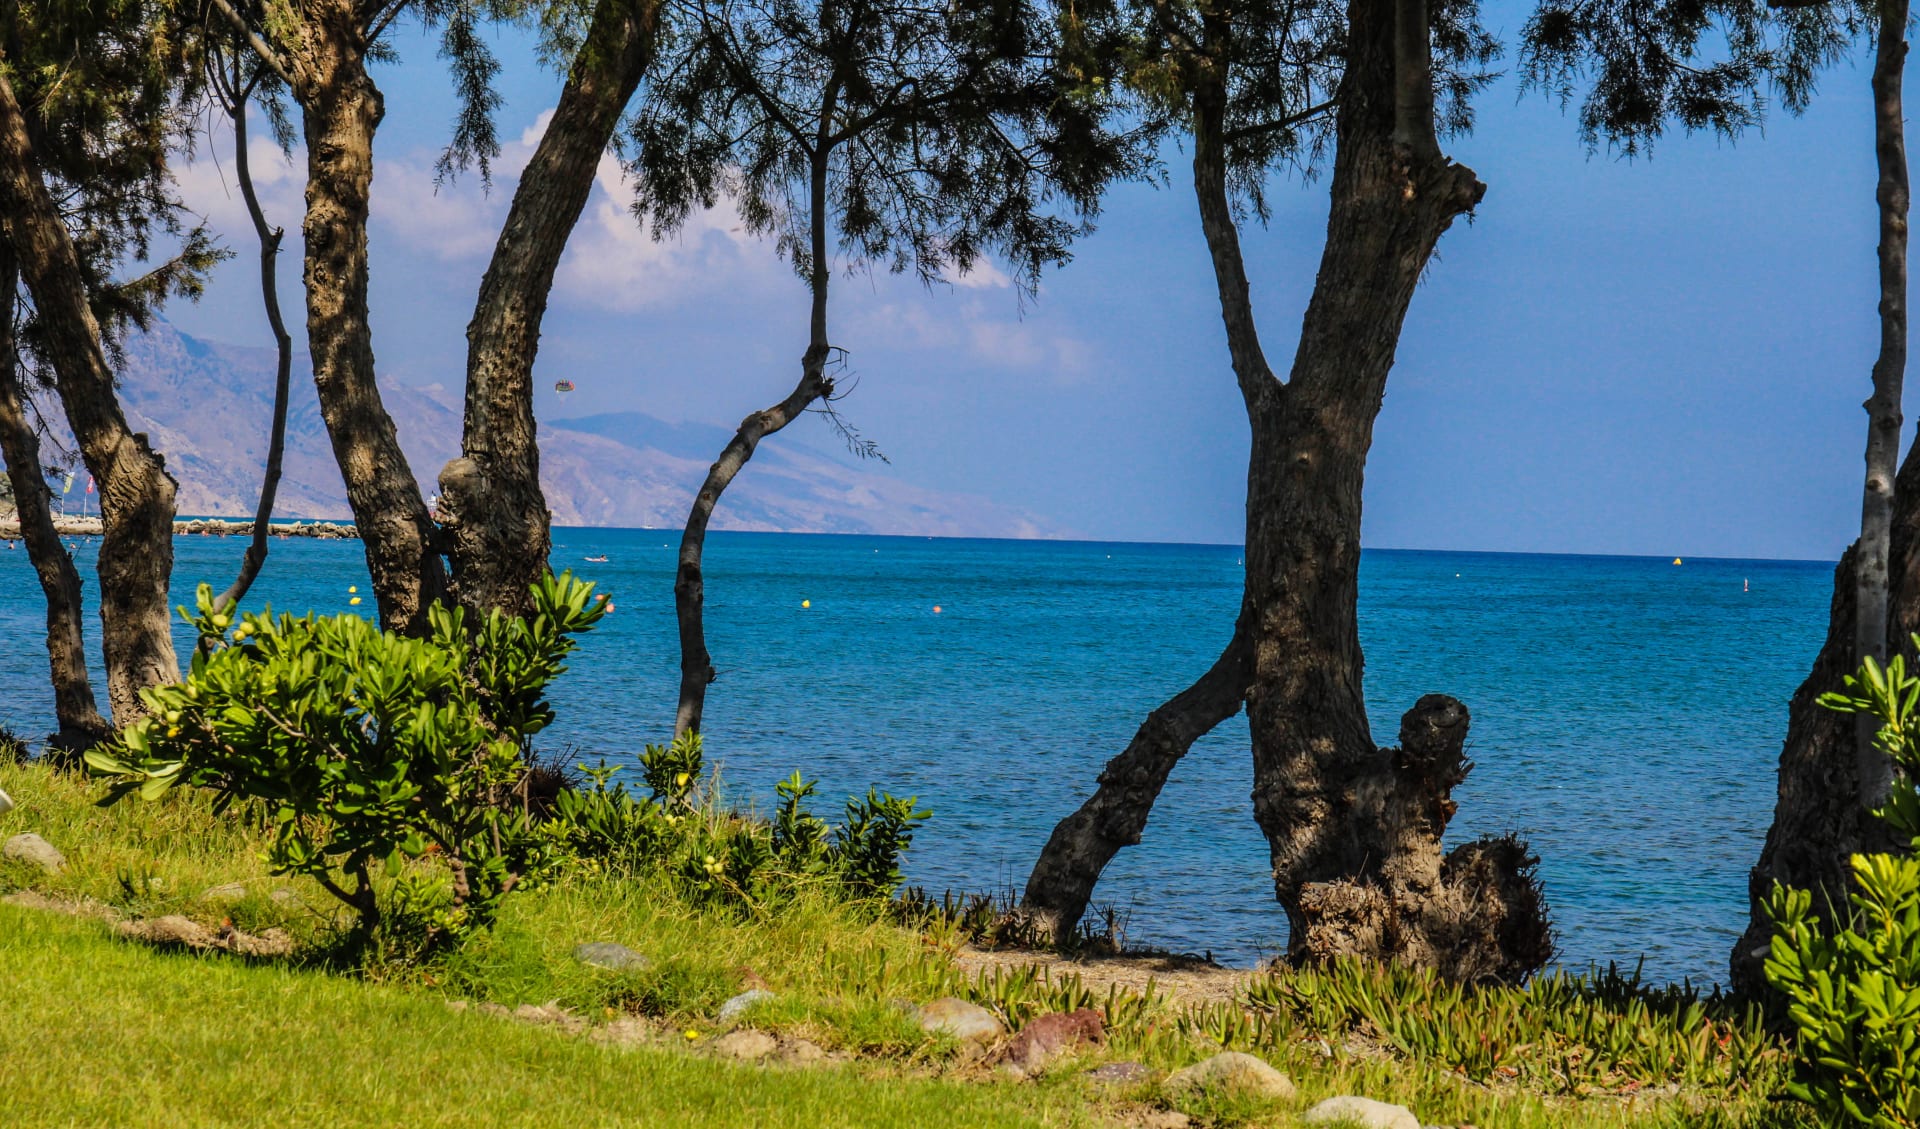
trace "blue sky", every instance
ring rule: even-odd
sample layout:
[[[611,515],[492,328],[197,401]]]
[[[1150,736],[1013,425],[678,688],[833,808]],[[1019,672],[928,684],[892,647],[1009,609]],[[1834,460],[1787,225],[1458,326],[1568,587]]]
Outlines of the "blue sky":
[[[1477,130],[1447,147],[1490,186],[1476,218],[1449,231],[1411,309],[1369,462],[1364,539],[1372,547],[1834,559],[1857,529],[1865,396],[1877,339],[1869,76],[1862,61],[1831,71],[1811,112],[1798,119],[1779,114],[1737,144],[1677,135],[1631,164],[1585,150],[1570,113],[1505,79],[1480,98]],[[930,291],[888,275],[836,279],[834,330],[861,382],[842,410],[893,459],[875,472],[1024,508],[1075,534],[1115,540],[1239,541],[1247,440],[1181,153],[1169,152],[1169,188],[1134,185],[1113,192],[1097,230],[1026,308],[991,274]],[[539,381],[575,380],[571,397],[541,392],[542,418],[625,410],[729,425],[790,388],[805,335],[805,291],[767,247],[744,238],[726,213],[700,218],[682,237],[656,244],[623,213],[626,195],[609,163],[576,233],[546,320]],[[435,191],[431,169],[454,114],[449,81],[430,40],[410,28],[394,38],[403,59],[376,72],[388,105],[378,142],[372,242],[375,349],[384,380],[458,385],[471,304],[517,171],[559,89],[519,35],[501,32],[503,172],[489,196],[473,175]],[[1289,359],[1324,238],[1325,182],[1276,187],[1272,224],[1243,232],[1267,351],[1279,368]],[[250,276],[251,235],[222,178],[230,137],[184,174],[183,188],[240,252],[197,307],[177,306],[171,317],[186,332],[231,343],[269,343]],[[295,170],[264,154],[255,161],[269,209],[297,247],[300,183]],[[1525,9],[1499,6],[1487,21],[1510,42]],[[298,257],[285,255],[282,288],[292,316],[298,305]],[[811,418],[795,425],[802,441],[830,448],[827,425]]]

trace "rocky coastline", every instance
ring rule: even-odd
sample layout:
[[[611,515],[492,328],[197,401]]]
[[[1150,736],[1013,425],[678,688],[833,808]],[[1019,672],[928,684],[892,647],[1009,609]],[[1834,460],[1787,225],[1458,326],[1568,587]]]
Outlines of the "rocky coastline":
[[[272,522],[268,529],[275,537],[301,537],[321,539],[356,539],[358,535],[355,524],[348,522],[310,521]],[[248,520],[234,520],[214,518],[176,520],[174,527],[175,535],[230,536],[252,536],[254,522]],[[61,536],[99,536],[103,532],[101,519],[94,517],[58,517],[54,522],[56,530]],[[0,517],[0,539],[17,540],[22,534],[17,516]]]

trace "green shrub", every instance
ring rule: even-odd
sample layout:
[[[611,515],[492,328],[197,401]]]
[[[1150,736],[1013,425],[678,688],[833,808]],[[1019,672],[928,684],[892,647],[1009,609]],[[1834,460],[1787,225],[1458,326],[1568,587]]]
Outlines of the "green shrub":
[[[698,900],[730,902],[751,908],[781,901],[801,883],[826,882],[851,900],[888,897],[901,882],[900,860],[913,841],[914,825],[930,816],[913,797],[899,798],[872,790],[848,801],[844,822],[832,826],[809,812],[804,804],[817,790],[797,772],[775,786],[778,802],[771,822],[749,818],[721,807],[716,788],[706,781],[701,739],[690,732],[668,745],[648,745],[641,759],[642,775],[652,795],[643,801],[612,780],[619,766],[578,767],[586,786],[561,792],[541,830],[558,856],[617,873],[672,875]]]
[[[432,934],[456,934],[489,924],[502,898],[538,868],[544,843],[532,824],[527,795],[529,740],[554,719],[543,693],[576,645],[572,636],[591,628],[603,613],[590,585],[567,574],[534,585],[532,614],[523,619],[495,613],[470,632],[460,608],[432,607],[428,639],[405,639],[355,616],[246,615],[238,625],[215,607],[209,586],[199,587],[197,615],[181,611],[201,636],[187,681],[142,692],[151,715],[86,757],[89,766],[115,781],[104,804],[135,792],[152,801],[181,783],[215,791],[222,806],[235,800],[259,801],[274,830],[267,857],[276,873],[308,874],[357,913],[364,929],[373,930],[383,915],[372,872],[378,866],[395,879],[393,908],[427,919]],[[418,867],[403,873],[405,859],[437,859],[449,894],[443,899]]]
[[[1770,984],[1785,996],[1800,1055],[1789,1093],[1814,1107],[1826,1124],[1852,1123],[1894,1129],[1920,1127],[1920,859],[1907,855],[1855,855],[1850,862],[1856,890],[1849,897],[1848,926],[1829,936],[1813,913],[1811,892],[1775,886],[1766,906],[1776,925],[1764,971]],[[1913,781],[1920,757],[1920,680],[1908,675],[1901,656],[1882,667],[1870,658],[1845,682],[1847,692],[1824,695],[1820,704],[1840,712],[1869,715],[1881,723],[1876,742],[1898,769],[1887,804],[1875,814],[1920,851],[1920,794]]]

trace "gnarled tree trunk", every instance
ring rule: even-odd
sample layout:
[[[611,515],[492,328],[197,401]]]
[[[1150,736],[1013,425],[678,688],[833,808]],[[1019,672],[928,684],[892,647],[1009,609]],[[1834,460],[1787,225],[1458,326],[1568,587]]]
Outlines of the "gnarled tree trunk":
[[[446,576],[436,543],[438,534],[379,393],[368,314],[367,226],[375,131],[383,115],[383,100],[366,69],[365,33],[356,0],[314,0],[306,6],[295,95],[301,106],[308,161],[304,226],[307,330],[319,403],[362,542],[383,625],[407,635],[426,632],[428,605],[445,594]]]
[[[1277,381],[1262,351],[1227,188],[1227,73],[1218,54],[1193,69],[1194,185],[1217,284],[1230,355],[1251,425],[1243,604],[1234,642],[1208,675],[1157,713],[1105,775],[1093,801],[1058,827],[1029,882],[1028,918],[1056,933],[1073,927],[1099,869],[1118,847],[1136,839],[1167,771],[1197,736],[1233,713],[1244,693],[1253,735],[1255,816],[1269,841],[1276,895],[1288,914],[1296,959],[1354,955],[1420,964],[1461,979],[1521,979],[1551,958],[1551,941],[1531,855],[1515,840],[1488,840],[1442,855],[1441,838],[1455,807],[1449,792],[1465,775],[1466,707],[1437,694],[1423,698],[1405,718],[1399,750],[1374,746],[1365,712],[1356,610],[1364,463],[1406,310],[1442,233],[1480,200],[1485,186],[1441,153],[1434,130],[1426,0],[1351,0],[1348,63],[1337,94],[1337,142],[1326,246],[1288,383]],[[1203,14],[1204,53],[1229,42],[1228,17],[1216,9]]]
[[[25,119],[10,83],[0,74],[0,222],[34,300],[43,333],[44,357],[53,369],[65,414],[89,471],[97,482],[104,534],[98,558],[103,644],[110,707],[116,724],[124,726],[144,716],[139,690],[178,680],[179,671],[171,639],[168,588],[173,554],[172,529],[176,484],[144,436],[130,432],[119,404],[75,249],[34,160]]]
[[[1750,922],[1730,957],[1730,979],[1736,989],[1756,995],[1767,991],[1762,967],[1773,928],[1763,905],[1775,882],[1813,892],[1813,911],[1824,916],[1828,906],[1845,907],[1850,889],[1849,856],[1898,847],[1870,811],[1885,801],[1893,766],[1871,743],[1876,726],[1863,715],[1854,720],[1819,707],[1818,697],[1839,688],[1867,656],[1884,659],[1892,650],[1912,654],[1909,638],[1920,626],[1920,467],[1911,452],[1896,478],[1906,346],[1907,217],[1909,197],[1902,100],[1907,0],[1882,0],[1873,79],[1879,222],[1880,350],[1873,369],[1873,394],[1865,404],[1870,418],[1861,536],[1836,566],[1828,635],[1809,674],[1791,699],[1787,734],[1780,761],[1775,813],[1759,860],[1749,875]]]
[[[18,362],[18,343],[14,336],[19,270],[9,248],[0,242],[0,454],[4,455],[24,547],[35,569],[47,603],[47,645],[55,703],[56,729],[50,743],[67,755],[85,750],[105,738],[110,728],[99,713],[87,673],[80,576],[53,523],[49,490],[42,470],[39,438],[32,423]]]
[[[525,611],[531,586],[548,567],[550,517],[540,485],[532,377],[542,320],[557,265],[592,187],[598,163],[652,56],[660,0],[600,0],[587,37],[543,137],[522,176],[482,285],[468,336],[466,407],[462,453],[440,472],[442,518],[454,595],[471,614]]]

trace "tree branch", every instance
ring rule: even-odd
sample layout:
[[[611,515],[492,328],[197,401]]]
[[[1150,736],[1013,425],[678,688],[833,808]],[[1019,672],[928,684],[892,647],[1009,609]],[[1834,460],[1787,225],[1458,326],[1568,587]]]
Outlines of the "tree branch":
[[[210,0],[245,39],[253,50],[272,71],[291,89],[297,90],[300,85],[295,79],[288,65],[230,4],[229,0]]]

